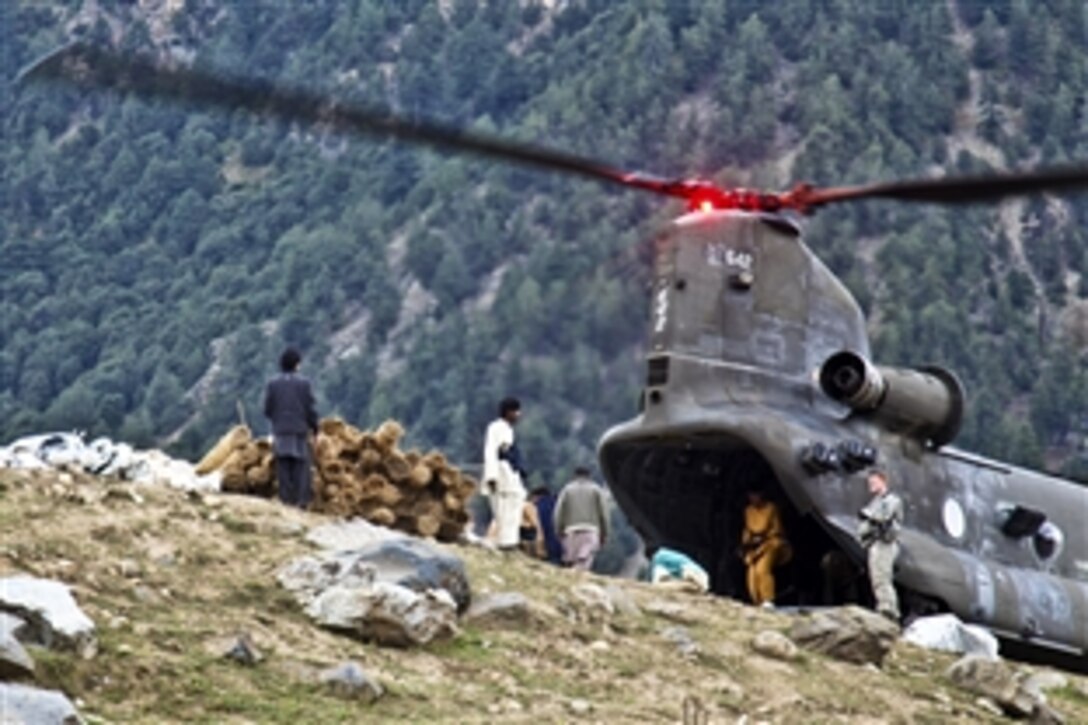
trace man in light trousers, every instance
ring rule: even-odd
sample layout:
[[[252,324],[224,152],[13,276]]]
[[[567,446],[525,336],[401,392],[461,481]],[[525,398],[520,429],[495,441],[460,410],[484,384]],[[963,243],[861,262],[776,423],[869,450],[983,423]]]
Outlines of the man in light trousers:
[[[899,533],[904,513],[903,503],[900,497],[890,491],[886,473],[877,468],[868,473],[867,482],[869,491],[874,497],[859,513],[859,538],[866,549],[869,576],[878,612],[895,622],[899,623],[900,613],[894,582],[894,564],[899,551]]]
[[[519,542],[519,526],[527,494],[523,481],[525,474],[523,462],[514,437],[514,427],[521,414],[521,404],[516,398],[507,398],[500,402],[498,417],[489,424],[485,437],[484,458],[483,493],[490,503],[493,519],[492,534],[495,544],[501,549],[517,549]]]
[[[580,467],[575,470],[575,478],[564,486],[556,504],[554,516],[555,529],[561,538],[564,563],[576,569],[585,570],[591,569],[595,556],[610,534],[610,515],[608,502],[604,492],[591,478],[588,468]]]

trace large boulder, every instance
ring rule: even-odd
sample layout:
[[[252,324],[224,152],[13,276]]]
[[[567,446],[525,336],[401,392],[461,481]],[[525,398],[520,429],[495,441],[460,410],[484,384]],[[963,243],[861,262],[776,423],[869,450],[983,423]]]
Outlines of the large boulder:
[[[26,641],[50,648],[74,651],[81,656],[92,657],[98,649],[94,623],[77,605],[68,586],[60,582],[22,575],[8,577],[0,578],[0,608],[16,615],[25,620],[27,627]]]
[[[581,582],[570,588],[570,607],[568,612],[576,621],[591,622],[601,622],[609,620],[615,614],[615,607],[611,598],[604,588],[594,583],[588,582]]]
[[[1042,671],[1027,675],[1022,682],[1022,687],[1041,702],[1047,702],[1046,691],[1054,689],[1062,689],[1069,686],[1069,678],[1058,672],[1052,671]]]
[[[857,664],[873,663],[879,666],[899,636],[899,627],[884,617],[857,606],[848,606],[819,611],[796,621],[792,626],[788,636],[797,645],[838,659]]]
[[[471,602],[471,591],[463,563],[458,557],[442,552],[422,541],[407,537],[398,539],[378,541],[356,549],[333,551],[314,557],[306,557],[295,560],[281,571],[278,578],[284,587],[306,598],[305,604],[316,597],[317,593],[334,584],[358,578],[393,583],[421,593],[435,588],[446,590],[456,604],[459,613],[464,612]]]
[[[323,626],[352,633],[364,639],[392,646],[416,645],[451,636],[455,632],[458,612],[466,610],[472,599],[463,563],[457,557],[443,553],[418,540],[404,539],[379,542],[356,550],[331,552],[317,557],[305,557],[292,562],[277,575],[280,584],[293,593],[311,617]]]
[[[403,647],[428,644],[433,641],[451,638],[457,631],[456,604],[444,589],[435,589],[419,593],[398,585],[385,582],[372,582],[366,585],[336,585],[326,590],[307,606],[306,613],[323,626],[355,635],[365,640],[388,646]]]
[[[75,725],[84,722],[75,707],[63,693],[12,683],[0,683],[0,723],[7,725]]]
[[[949,680],[958,687],[974,694],[989,698],[998,704],[1004,713],[1012,717],[1023,718],[1031,717],[1038,710],[1042,711],[1043,703],[1027,689],[1023,687],[1021,681],[1011,669],[1001,660],[992,660],[976,655],[967,655],[956,662],[947,670],[946,675]]]
[[[471,603],[471,589],[461,558],[442,552],[419,539],[405,538],[400,540],[382,542],[366,546],[349,553],[357,556],[357,560],[373,566],[378,580],[397,584],[418,592],[441,589],[449,593],[456,604],[459,613],[463,613]]]

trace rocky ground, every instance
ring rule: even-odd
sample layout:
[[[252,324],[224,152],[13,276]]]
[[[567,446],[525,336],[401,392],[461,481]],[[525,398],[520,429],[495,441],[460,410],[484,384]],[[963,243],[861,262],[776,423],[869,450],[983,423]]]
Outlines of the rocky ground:
[[[789,633],[798,616],[759,610],[730,601],[557,569],[516,554],[502,554],[473,546],[435,545],[464,559],[474,594],[520,592],[530,604],[508,611],[508,617],[465,621],[454,639],[408,649],[379,647],[316,627],[275,577],[288,561],[315,552],[305,533],[330,519],[250,497],[196,494],[62,473],[0,470],[0,577],[23,573],[70,583],[81,609],[95,622],[98,644],[93,656],[29,647],[36,671],[23,682],[66,692],[89,722],[309,722],[414,721],[475,722],[898,723],[1005,722],[994,700],[956,688],[945,673],[958,658],[897,642],[881,666],[851,664],[791,646],[773,633]],[[1088,722],[1088,679],[1065,673],[1045,695],[1051,709],[1069,723]],[[382,697],[350,697],[322,682],[320,672],[353,660],[383,689]],[[241,638],[254,656],[228,657]]]

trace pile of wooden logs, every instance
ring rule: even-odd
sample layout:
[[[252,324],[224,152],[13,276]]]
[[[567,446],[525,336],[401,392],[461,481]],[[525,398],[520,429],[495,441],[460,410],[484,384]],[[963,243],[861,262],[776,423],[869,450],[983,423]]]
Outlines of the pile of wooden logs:
[[[275,467],[271,442],[263,439],[255,441],[247,425],[237,425],[221,438],[195,466],[196,475],[206,475],[215,471],[220,471],[221,490],[225,491],[270,497],[276,494]]]
[[[312,475],[315,495],[310,510],[350,517],[361,516],[372,522],[414,534],[449,541],[457,539],[469,518],[465,503],[475,489],[476,482],[449,464],[444,455],[436,451],[423,454],[417,451],[402,452],[398,446],[405,430],[396,422],[388,420],[372,432],[359,430],[336,418],[322,419],[314,448]],[[196,471],[200,474],[220,471],[222,491],[268,496],[276,494],[275,465],[270,441],[254,440],[247,426],[235,426],[197,464]]]

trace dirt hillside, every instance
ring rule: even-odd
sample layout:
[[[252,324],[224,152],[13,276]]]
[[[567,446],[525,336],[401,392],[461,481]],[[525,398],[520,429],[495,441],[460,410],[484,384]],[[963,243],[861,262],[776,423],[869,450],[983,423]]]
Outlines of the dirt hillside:
[[[64,690],[91,722],[284,722],[434,721],[451,722],[969,723],[1005,721],[975,696],[955,689],[942,675],[955,658],[898,643],[882,668],[846,664],[804,651],[795,662],[755,655],[750,641],[761,630],[787,630],[792,617],[719,599],[666,591],[636,582],[581,575],[509,554],[468,546],[437,545],[464,558],[474,593],[518,591],[533,603],[527,623],[466,626],[455,640],[413,651],[381,648],[313,627],[291,596],[277,585],[274,574],[291,559],[315,550],[303,537],[308,529],[330,519],[250,497],[194,494],[65,474],[0,470],[0,576],[20,572],[66,581],[98,628],[99,652],[91,659],[33,649],[39,686]],[[340,698],[315,681],[315,672],[354,659],[387,690],[372,704]],[[1048,692],[1050,703],[1069,723],[1088,722],[1088,679],[1068,674],[1068,686]],[[575,587],[588,581],[613,590],[627,605],[610,614],[577,606]],[[222,656],[241,632],[248,633],[264,659],[246,667]]]

